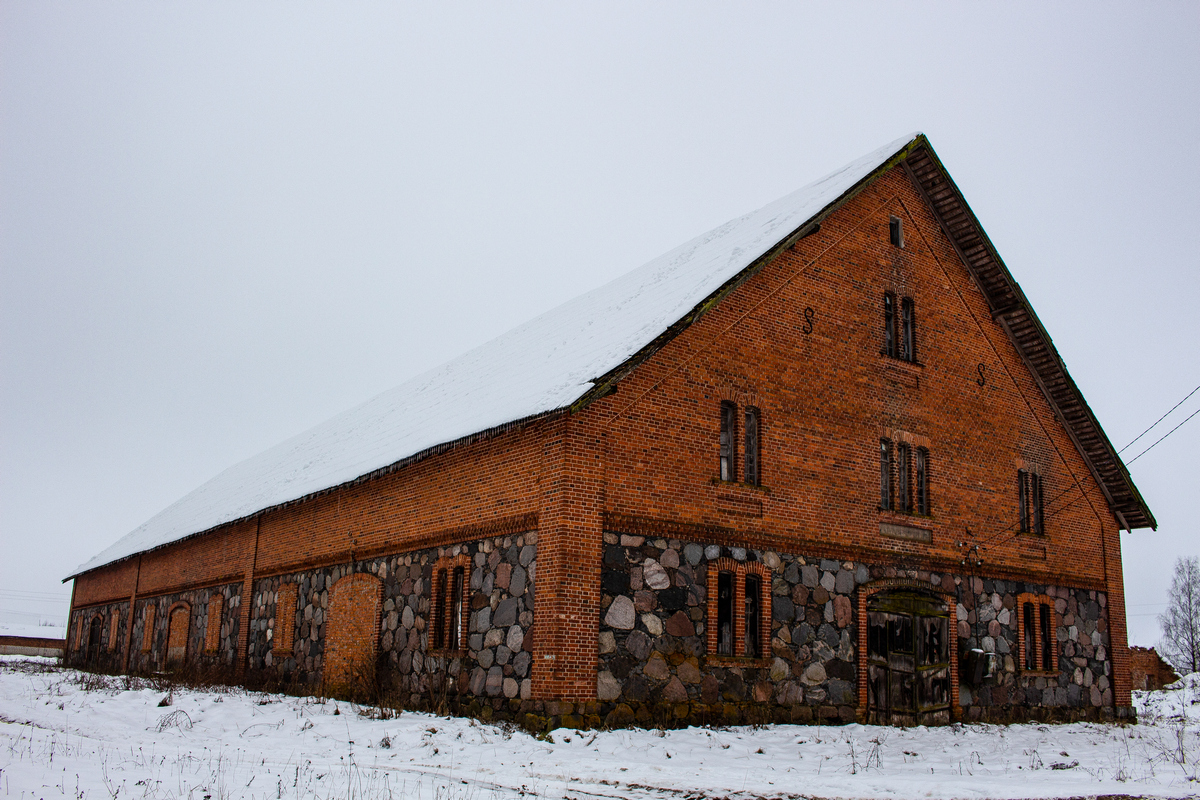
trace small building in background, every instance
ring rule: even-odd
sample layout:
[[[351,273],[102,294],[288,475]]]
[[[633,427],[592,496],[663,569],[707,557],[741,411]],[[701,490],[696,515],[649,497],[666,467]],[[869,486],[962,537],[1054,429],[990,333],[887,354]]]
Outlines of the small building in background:
[[[17,655],[55,657],[62,657],[65,647],[65,628],[61,626],[47,626],[0,624],[0,655]]]
[[[1147,648],[1136,646],[1130,646],[1131,659],[1131,682],[1133,690],[1152,691],[1180,680],[1181,676],[1159,655],[1153,647]]]

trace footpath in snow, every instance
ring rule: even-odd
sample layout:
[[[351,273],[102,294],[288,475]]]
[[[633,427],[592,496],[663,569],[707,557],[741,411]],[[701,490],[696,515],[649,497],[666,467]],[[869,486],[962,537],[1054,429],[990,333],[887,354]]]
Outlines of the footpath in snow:
[[[58,668],[51,660],[5,657],[0,662],[0,798],[59,798],[425,798],[431,800],[487,800],[501,798],[1010,798],[1126,796],[1175,798],[1200,796],[1200,675],[1191,675],[1172,690],[1134,694],[1141,720],[1137,725],[957,725],[941,728],[898,729],[857,725],[834,727],[776,725],[758,728],[592,731],[557,730],[543,740],[510,728],[410,712],[391,719],[370,718],[366,709],[343,702],[226,689],[208,690],[175,689],[164,707],[165,690],[139,682]]]

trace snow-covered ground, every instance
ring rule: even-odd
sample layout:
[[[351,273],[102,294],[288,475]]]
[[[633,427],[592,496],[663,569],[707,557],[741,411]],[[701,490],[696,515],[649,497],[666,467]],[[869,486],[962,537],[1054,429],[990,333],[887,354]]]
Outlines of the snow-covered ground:
[[[1200,675],[1191,675],[1177,690],[1135,694],[1142,722],[1131,726],[1083,724],[998,726],[968,725],[909,730],[857,725],[593,732],[558,730],[543,740],[518,731],[461,719],[406,712],[394,719],[371,719],[350,703],[232,690],[175,690],[164,707],[165,690],[58,668],[51,660],[7,657],[0,660],[0,796],[19,798],[292,798],[296,797],[474,799],[507,798],[755,798],[760,797],[989,798],[1129,796],[1138,797],[1195,797],[1199,795]]]

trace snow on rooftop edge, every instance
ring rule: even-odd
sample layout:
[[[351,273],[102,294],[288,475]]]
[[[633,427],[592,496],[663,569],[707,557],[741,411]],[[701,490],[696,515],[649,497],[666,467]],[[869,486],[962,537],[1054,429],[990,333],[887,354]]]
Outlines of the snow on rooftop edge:
[[[887,144],[791,194],[703,234],[613,281],[563,304],[442,365],[412,379],[224,471],[162,511],[76,569],[73,576],[357,478],[432,447],[513,421],[569,406],[591,388],[592,380],[616,368],[771,248],[814,217],[920,135],[915,133]]]

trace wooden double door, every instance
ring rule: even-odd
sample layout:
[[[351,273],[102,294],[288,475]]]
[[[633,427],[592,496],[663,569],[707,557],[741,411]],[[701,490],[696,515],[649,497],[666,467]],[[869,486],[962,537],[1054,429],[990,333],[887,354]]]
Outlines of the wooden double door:
[[[868,631],[868,719],[870,723],[905,726],[949,724],[950,720],[951,690],[949,636],[949,611],[945,599],[909,589],[878,593],[868,599],[867,617]]]

